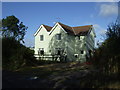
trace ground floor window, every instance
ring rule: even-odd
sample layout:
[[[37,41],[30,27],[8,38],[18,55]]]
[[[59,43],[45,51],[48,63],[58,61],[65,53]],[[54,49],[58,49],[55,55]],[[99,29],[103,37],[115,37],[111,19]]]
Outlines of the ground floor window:
[[[89,50],[89,54],[91,55],[92,51],[93,50]]]
[[[38,53],[40,55],[44,55],[44,48],[39,48]]]
[[[84,54],[84,52],[85,51],[81,50],[81,54]]]
[[[77,58],[78,58],[78,54],[74,54],[74,57]]]
[[[56,54],[59,55],[61,54],[61,48],[56,48]]]

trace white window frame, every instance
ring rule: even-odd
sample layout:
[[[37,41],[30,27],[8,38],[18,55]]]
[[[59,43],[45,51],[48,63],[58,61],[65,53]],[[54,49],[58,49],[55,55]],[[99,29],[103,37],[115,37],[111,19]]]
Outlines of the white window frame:
[[[60,34],[56,34],[56,38],[57,40],[61,40],[61,34],[59,33]]]
[[[44,41],[44,35],[40,35],[40,41]]]

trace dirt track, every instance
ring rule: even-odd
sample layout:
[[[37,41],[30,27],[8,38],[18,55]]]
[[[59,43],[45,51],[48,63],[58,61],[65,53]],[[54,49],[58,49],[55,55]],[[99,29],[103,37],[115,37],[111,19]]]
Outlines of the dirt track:
[[[71,63],[62,63],[45,65],[34,67],[26,67],[16,71],[15,72],[3,71],[3,88],[59,88],[63,89],[68,88],[88,88],[101,87],[101,83],[102,85],[104,82],[104,77],[102,78],[100,77],[100,73],[97,71],[92,69],[92,66],[88,65],[82,65],[78,63],[74,63],[75,62]],[[100,83],[98,82],[101,81]],[[107,81],[107,78],[106,79]]]

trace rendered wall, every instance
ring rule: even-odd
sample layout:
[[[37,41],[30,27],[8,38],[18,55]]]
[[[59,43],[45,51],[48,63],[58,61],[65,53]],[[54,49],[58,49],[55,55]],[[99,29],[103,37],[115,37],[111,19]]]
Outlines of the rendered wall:
[[[35,37],[35,54],[39,54],[38,53],[39,48],[44,48],[45,55],[46,54],[52,55],[56,53],[56,48],[61,48],[63,51],[64,52],[67,54],[67,60],[70,61],[76,61],[85,62],[86,60],[86,55],[90,56],[89,55],[89,52],[87,51],[95,49],[94,48],[94,39],[95,37],[94,32],[92,29],[91,31],[88,35],[84,36],[79,36],[71,35],[65,32],[63,28],[60,28],[62,27],[58,24],[56,24],[54,30],[53,28],[51,32],[47,32],[45,28],[43,26],[41,29]],[[57,40],[56,38],[56,34],[61,34],[61,40]],[[40,35],[44,35],[44,41],[40,41]],[[85,53],[81,54],[81,50],[85,51],[83,52]],[[75,55],[76,54],[79,56],[75,57]]]

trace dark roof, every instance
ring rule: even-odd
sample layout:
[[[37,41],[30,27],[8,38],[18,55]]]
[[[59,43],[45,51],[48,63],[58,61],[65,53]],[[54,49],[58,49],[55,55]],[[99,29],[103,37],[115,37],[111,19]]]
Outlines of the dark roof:
[[[58,22],[66,32],[76,35],[83,35],[87,34],[90,29],[93,25],[87,25],[83,26],[71,27],[67,25],[63,24],[59,22]]]
[[[75,34],[76,35],[80,35],[78,34],[82,35],[87,34],[89,30],[90,30],[93,25],[85,25],[87,26],[83,26],[73,27]]]
[[[46,29],[48,32],[53,28],[51,26],[43,25]]]
[[[72,27],[69,26],[61,23],[59,22],[58,22],[65,31],[69,33],[74,34],[74,32],[72,28]]]
[[[67,25],[63,24],[59,22],[58,22],[65,31],[70,34],[77,35],[86,35],[93,25],[87,25],[83,26],[71,27]],[[46,25],[42,25],[47,29],[48,33],[52,28],[52,27]]]

